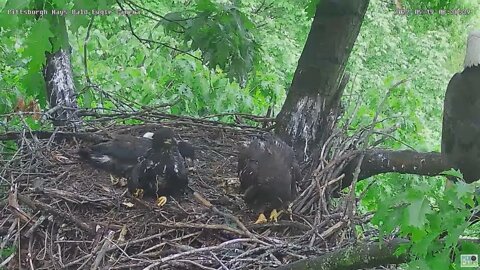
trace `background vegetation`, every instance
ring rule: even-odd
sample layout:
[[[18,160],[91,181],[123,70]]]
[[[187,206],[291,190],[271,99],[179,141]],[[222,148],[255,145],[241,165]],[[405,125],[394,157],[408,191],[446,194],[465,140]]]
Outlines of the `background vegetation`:
[[[67,15],[68,39],[72,49],[72,63],[79,105],[85,108],[99,108],[105,111],[120,110],[138,110],[146,106],[172,104],[165,112],[200,117],[231,112],[265,115],[271,105],[277,114],[285,97],[310,26],[316,1],[301,0],[263,1],[244,1],[176,0],[151,3],[138,3],[152,12],[144,10],[143,15],[132,15],[128,18],[120,15],[97,16],[92,20],[87,16]],[[476,1],[425,1],[409,0],[402,3],[404,9],[462,10],[465,15],[397,15],[394,2],[372,0],[347,68],[351,78],[344,97],[345,115],[350,116],[355,111],[351,132],[370,123],[390,85],[405,79],[405,83],[389,95],[387,103],[380,115],[379,130],[397,127],[392,137],[382,143],[382,147],[394,149],[411,148],[420,151],[439,151],[443,102],[446,86],[453,73],[461,71],[467,32],[474,27],[480,27],[480,3]],[[443,180],[439,178],[389,174],[371,178],[358,184],[359,194],[369,187],[361,202],[361,211],[378,211],[373,223],[388,234],[400,225],[400,234],[413,236],[417,243],[415,251],[418,259],[408,267],[437,267],[448,262],[453,244],[433,247],[431,241],[447,228],[455,238],[464,231],[466,211],[458,212],[451,202],[461,205],[466,202],[471,204],[472,187],[457,184],[451,191],[443,192]],[[28,0],[12,1],[0,0],[0,27],[0,115],[1,126],[4,131],[20,128],[26,124],[35,129],[49,125],[40,119],[27,118],[24,123],[20,118],[10,115],[22,100],[26,103],[35,100],[43,110],[47,108],[44,83],[40,72],[45,59],[43,50],[50,50],[49,38],[53,36],[48,19],[33,20],[33,16],[11,16],[4,12],[9,9],[23,9],[32,5]],[[120,9],[114,1],[80,1],[53,1],[60,10],[81,9],[97,5],[98,9]],[[211,118],[226,121],[234,121],[230,116]],[[124,9],[135,8],[134,2],[123,4]]]

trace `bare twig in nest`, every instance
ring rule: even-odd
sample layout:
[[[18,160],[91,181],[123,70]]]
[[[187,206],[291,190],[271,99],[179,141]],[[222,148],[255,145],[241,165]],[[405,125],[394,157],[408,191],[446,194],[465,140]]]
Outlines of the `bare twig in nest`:
[[[35,136],[39,139],[50,139],[53,135],[57,140],[70,139],[76,138],[81,140],[93,142],[95,143],[103,141],[107,139],[106,137],[91,133],[62,132],[40,131],[33,131],[27,134],[26,138],[31,138]],[[4,141],[5,140],[16,140],[24,137],[26,135],[22,132],[10,132],[0,135],[0,140]]]
[[[307,231],[311,229],[311,227],[299,222],[292,221],[286,220],[281,220],[275,223],[259,224],[252,224],[248,226],[248,227],[252,229],[267,228],[279,228],[281,227],[294,228],[305,231]]]
[[[221,249],[233,244],[243,243],[254,242],[259,241],[249,238],[247,239],[236,239],[224,242],[216,246],[207,247],[203,248],[199,248],[194,250],[183,252],[171,255],[156,261],[144,269],[145,270],[153,269],[157,266],[168,261],[184,256],[194,254],[213,251],[216,250]]]
[[[16,189],[14,190],[16,191],[11,191],[9,194],[9,207],[11,208],[18,218],[19,218],[24,222],[26,223],[30,223],[31,221],[31,217],[21,209],[19,204],[18,203],[18,195]]]
[[[356,183],[360,174],[360,169],[365,155],[362,153],[359,158],[358,163],[355,169],[352,183],[351,188],[349,195],[349,199],[347,202],[346,213],[352,221],[354,212],[354,207],[356,204],[355,195],[355,191]],[[392,90],[399,86],[408,80],[404,79],[396,83],[391,87],[390,87],[380,103],[375,114],[372,123],[376,123],[379,115],[382,110],[385,103]],[[372,124],[365,134],[365,142],[368,142],[370,137],[373,133],[374,125]],[[366,150],[369,144],[365,143],[362,148],[362,150]],[[352,227],[353,233],[355,231]]]
[[[112,245],[113,235],[114,237],[114,232],[112,231],[110,231],[104,241],[102,247],[98,253],[90,269],[93,270],[95,270],[99,268],[100,264],[104,258],[107,252]]]
[[[250,237],[255,238],[256,238],[245,226],[238,218],[232,215],[221,211],[213,205],[199,193],[195,191],[194,191],[193,195],[197,200],[205,206],[212,210],[215,213],[224,216],[224,217],[232,220],[242,229],[244,233]]]
[[[252,121],[264,123],[262,122],[273,122],[276,120],[275,118],[265,117],[249,114],[241,113],[223,113],[221,114],[216,114],[204,116],[203,119],[225,116],[240,116],[244,118],[248,119]]]
[[[179,229],[186,228],[200,229],[217,230],[222,230],[231,232],[239,235],[246,236],[250,236],[245,232],[225,225],[217,224],[212,224],[190,223],[185,223],[178,222],[171,224],[161,223],[157,223],[155,224],[162,227],[171,228],[175,228]]]
[[[55,216],[64,219],[73,223],[88,233],[94,235],[95,233],[95,229],[90,226],[89,224],[70,214],[64,212],[60,212],[60,211],[50,206],[38,201],[33,200],[24,195],[18,194],[18,199],[23,203],[24,203],[30,207],[30,208],[54,215]]]
[[[102,197],[91,198],[80,194],[76,194],[72,192],[57,189],[49,188],[40,189],[36,187],[35,192],[46,195],[51,196],[55,198],[67,201],[71,203],[80,204],[98,204],[104,207],[113,207],[112,198]]]
[[[40,225],[45,221],[47,217],[43,215],[39,217],[32,226],[25,234],[26,239],[27,238],[30,238]]]
[[[0,263],[0,268],[4,269],[2,268],[4,267],[15,257],[16,253],[14,252],[9,256],[4,260],[4,261]]]

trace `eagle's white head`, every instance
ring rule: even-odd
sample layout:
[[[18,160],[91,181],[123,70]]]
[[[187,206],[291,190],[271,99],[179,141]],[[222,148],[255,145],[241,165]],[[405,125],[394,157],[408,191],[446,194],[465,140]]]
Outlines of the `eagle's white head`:
[[[464,63],[464,68],[480,65],[480,30],[474,30],[469,33],[467,41],[467,46],[465,58]]]

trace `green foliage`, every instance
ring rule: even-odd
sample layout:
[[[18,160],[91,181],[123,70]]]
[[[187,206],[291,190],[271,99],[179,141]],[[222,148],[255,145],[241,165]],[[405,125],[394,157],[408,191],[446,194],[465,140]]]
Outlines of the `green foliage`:
[[[419,151],[439,151],[444,96],[447,84],[453,73],[461,70],[467,31],[466,25],[471,25],[480,18],[477,13],[466,16],[446,16],[447,23],[436,23],[440,20],[434,16],[407,16],[395,15],[395,7],[380,1],[371,1],[367,14],[347,67],[353,78],[346,91],[347,113],[359,109],[353,121],[353,130],[369,124],[379,109],[379,105],[386,93],[390,93],[383,108],[380,108],[379,121],[375,127],[380,130],[397,127],[392,136],[385,139],[381,146],[390,149],[399,149],[412,148]],[[460,254],[465,251],[463,244],[460,251],[456,244],[460,233],[474,235],[479,232],[465,231],[469,210],[465,203],[471,204],[472,187],[456,186],[455,191],[443,191],[444,177],[425,177],[409,175],[389,174],[373,177],[356,185],[358,194],[366,191],[359,209],[363,211],[377,211],[374,221],[384,235],[399,231],[400,236],[406,236],[412,239],[412,245],[403,247],[404,251],[411,250],[417,259],[408,265],[408,269],[444,269],[450,267],[450,251]],[[438,242],[438,236],[447,230],[451,239],[449,243]],[[466,3],[462,8],[469,8],[473,11],[480,9],[478,3]],[[402,1],[404,8],[427,8],[410,6],[410,2]],[[384,134],[373,134],[372,141],[378,140]],[[407,81],[393,88],[391,86],[403,80]],[[458,176],[458,172],[447,172],[444,174]],[[421,1],[426,4],[435,1]],[[459,5],[458,1],[452,5]],[[359,105],[357,100],[363,101]]]
[[[413,26],[412,30],[416,32],[424,32],[431,31],[433,27],[435,29],[447,28],[454,24],[467,24],[471,17],[464,15],[469,15],[475,12],[475,9],[478,8],[478,3],[468,0],[432,0],[428,1],[416,0],[408,0],[403,2],[404,8],[412,13],[411,15],[407,16],[407,20],[410,26]],[[416,10],[423,12],[428,10],[433,11],[433,14],[418,15],[414,15]],[[440,13],[444,11],[444,14]]]
[[[248,73],[253,67],[255,55],[258,48],[251,33],[254,27],[254,23],[236,6],[230,5],[215,4],[208,0],[199,0],[195,6],[196,10],[192,16],[190,11],[169,13],[165,17],[165,26],[169,33],[182,33],[186,45],[193,50],[199,49],[202,53],[203,63],[207,64],[210,68],[216,68],[217,66],[226,71],[231,78],[236,78],[241,85],[245,85]]]
[[[12,246],[8,246],[4,248],[3,248],[0,253],[0,260],[2,260],[2,261],[9,257],[10,255],[16,252],[16,247]]]
[[[410,238],[411,244],[403,246],[398,252],[404,252],[409,251],[416,259],[408,266],[413,269],[421,264],[426,269],[450,269],[450,255],[454,253],[457,257],[473,250],[480,251],[480,246],[466,245],[459,245],[459,238],[470,224],[469,219],[474,202],[474,186],[459,182],[441,193],[434,191],[429,184],[425,183],[416,184],[396,195],[394,201],[390,198],[382,198],[372,222],[378,226],[383,236],[397,231],[398,236]],[[446,233],[445,240],[440,241],[438,237]]]
[[[278,112],[288,87],[309,26],[309,19],[304,16],[303,4],[292,0],[270,5],[266,8],[256,1],[242,1],[241,5],[219,1],[160,1],[142,4],[146,16],[132,15],[128,18],[118,10],[134,8],[124,4],[120,6],[114,1],[87,1],[83,0],[23,2],[8,0],[2,11],[1,39],[5,46],[4,57],[0,62],[3,69],[0,92],[1,113],[11,112],[19,100],[37,99],[42,107],[46,109],[45,83],[39,70],[45,62],[45,53],[59,47],[66,39],[62,30],[62,22],[59,17],[46,15],[38,20],[33,16],[20,15],[19,20],[13,23],[10,17],[3,16],[9,8],[33,9],[35,5],[44,9],[84,10],[91,12],[98,9],[111,11],[112,15],[104,16],[76,15],[69,13],[65,16],[69,42],[72,47],[72,63],[78,95],[78,101],[81,106],[114,109],[127,101],[135,109],[163,104],[173,104],[166,108],[167,112],[201,116],[226,112],[240,112],[264,114],[270,105]],[[93,88],[85,82],[84,65],[84,45],[87,51],[88,74],[92,82],[99,87]],[[85,40],[88,24],[92,23],[89,40]],[[151,20],[160,14],[168,14],[159,20]],[[132,30],[138,37],[150,41],[141,41],[132,36]],[[282,20],[274,20],[278,15]],[[227,117],[221,120],[232,120]]]

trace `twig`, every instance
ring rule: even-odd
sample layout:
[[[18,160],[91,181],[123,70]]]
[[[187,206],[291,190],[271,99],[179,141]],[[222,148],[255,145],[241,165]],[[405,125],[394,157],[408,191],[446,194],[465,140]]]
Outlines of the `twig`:
[[[193,195],[197,200],[205,206],[212,210],[215,213],[224,216],[224,217],[232,220],[243,230],[246,235],[252,238],[256,238],[245,226],[238,218],[232,215],[221,211],[213,205],[199,193],[195,191],[194,191]]]
[[[32,200],[26,196],[19,194],[18,195],[18,199],[33,209],[37,209],[55,216],[69,221],[75,224],[80,228],[88,233],[92,235],[95,235],[95,229],[91,228],[87,223],[72,215],[67,213],[61,212],[54,208],[41,202]]]
[[[4,267],[15,257],[16,253],[14,252],[9,256],[1,263],[0,264],[0,268],[3,267]]]
[[[159,260],[145,268],[144,269],[144,270],[148,270],[152,269],[157,266],[168,261],[184,256],[194,254],[225,248],[226,246],[238,243],[251,242],[256,240],[252,239],[248,238],[249,239],[236,239],[227,241],[215,246],[208,247],[195,249],[195,250],[183,252],[168,256]]]
[[[193,223],[189,223],[177,222],[172,224],[160,223],[156,223],[155,225],[168,228],[178,228],[176,229],[185,228],[207,229],[212,230],[222,230],[231,232],[239,235],[246,236],[251,236],[249,235],[243,231],[224,225],[218,224],[209,224]]]
[[[40,225],[46,220],[46,216],[42,215],[37,220],[32,226],[25,234],[26,239],[27,238],[30,238],[31,236]]]
[[[112,245],[112,240],[114,235],[114,231],[109,231],[109,232],[103,243],[102,247],[98,253],[90,269],[93,270],[94,270],[98,269],[100,264],[105,256],[107,252]]]

